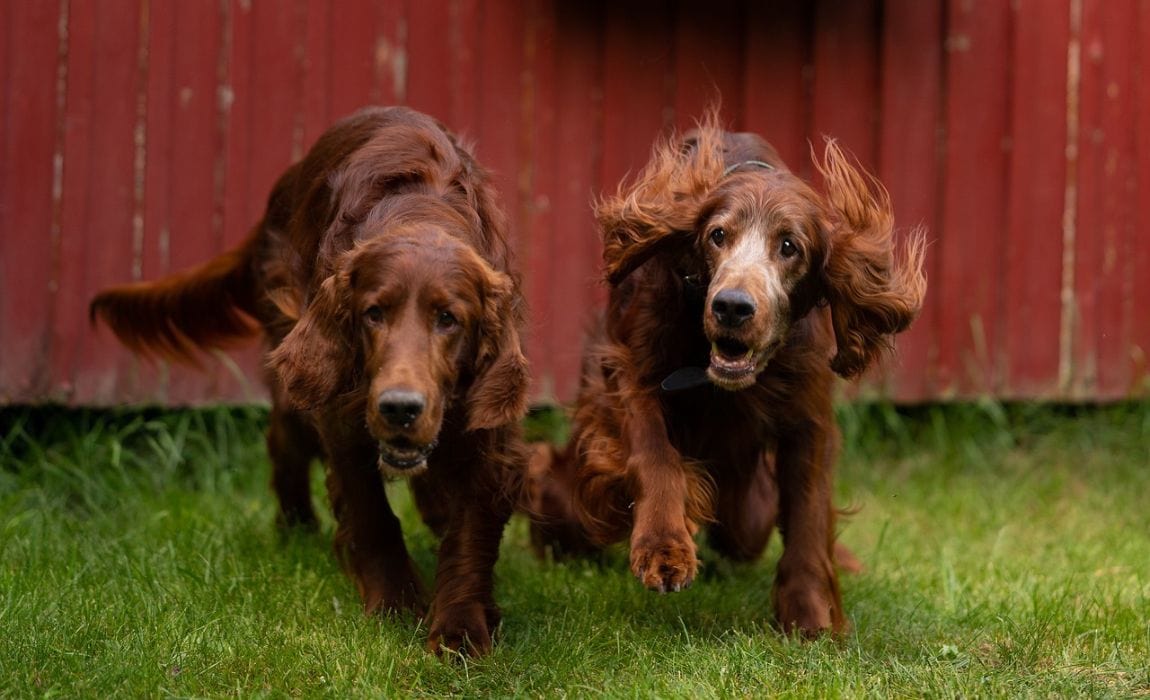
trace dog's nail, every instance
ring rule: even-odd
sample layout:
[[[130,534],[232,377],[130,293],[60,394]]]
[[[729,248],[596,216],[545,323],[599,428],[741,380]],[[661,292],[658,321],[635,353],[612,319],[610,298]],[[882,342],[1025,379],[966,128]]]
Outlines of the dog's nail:
[[[679,583],[674,583],[671,590],[676,593],[681,591],[683,586]]]

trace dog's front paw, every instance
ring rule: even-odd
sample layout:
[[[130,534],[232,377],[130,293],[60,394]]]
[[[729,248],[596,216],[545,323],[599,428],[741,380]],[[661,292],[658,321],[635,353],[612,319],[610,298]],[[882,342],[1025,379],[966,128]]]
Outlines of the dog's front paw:
[[[698,567],[695,543],[687,531],[667,534],[660,536],[641,536],[632,538],[630,562],[632,572],[646,588],[662,593],[677,592],[689,587],[695,578]]]
[[[440,611],[433,611],[427,646],[428,650],[438,655],[446,651],[450,653],[465,653],[475,657],[486,655],[491,651],[493,640],[493,631],[498,626],[499,616],[496,608],[474,603],[456,606]]]

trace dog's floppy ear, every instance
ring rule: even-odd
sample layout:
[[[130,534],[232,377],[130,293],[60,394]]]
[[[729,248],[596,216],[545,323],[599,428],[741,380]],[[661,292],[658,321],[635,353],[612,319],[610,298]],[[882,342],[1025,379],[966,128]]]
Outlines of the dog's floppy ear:
[[[520,421],[526,413],[529,378],[528,364],[523,352],[518,327],[521,316],[521,298],[515,283],[509,275],[495,270],[481,261],[484,277],[483,310],[479,328],[475,364],[475,378],[466,396],[468,416],[468,430],[491,429]]]
[[[596,215],[602,236],[606,279],[611,284],[618,284],[647,260],[675,245],[693,241],[696,222],[705,199],[723,177],[723,137],[715,116],[711,115],[704,123],[684,137],[657,144],[646,167],[632,183],[621,185],[617,193],[596,203]]]
[[[893,217],[889,196],[881,184],[852,166],[833,140],[828,139],[822,163],[815,158],[816,166],[824,177],[828,212],[831,223],[830,248],[824,270],[827,300],[830,304],[837,351],[831,362],[832,370],[847,378],[858,375],[892,347],[893,335],[906,329],[920,311],[926,287],[923,265],[925,246],[923,232],[916,230],[910,234],[900,255],[896,255],[893,233]]]
[[[605,276],[609,284],[615,285],[621,282],[645,262],[679,244],[688,242],[693,238],[692,221],[679,229],[671,225],[670,217],[662,218],[646,218],[634,209],[628,210],[617,201],[601,203],[598,213],[599,225],[603,235],[603,254],[605,265]]]
[[[348,307],[346,275],[340,271],[323,280],[295,325],[280,344],[269,355],[268,364],[276,376],[289,404],[298,409],[308,410],[315,409],[331,400],[347,377],[349,364],[354,362],[355,350],[352,346],[350,329],[351,311]]]

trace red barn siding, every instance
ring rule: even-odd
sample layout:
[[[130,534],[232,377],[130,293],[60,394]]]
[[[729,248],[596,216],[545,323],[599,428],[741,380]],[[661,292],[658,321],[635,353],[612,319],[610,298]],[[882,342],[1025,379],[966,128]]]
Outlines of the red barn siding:
[[[1001,338],[1002,385],[1019,393],[1041,395],[1059,389],[1050,379],[1059,376],[1061,316],[1052,310],[1059,309],[1063,263],[1062,246],[1057,244],[1062,227],[1067,173],[1066,153],[1049,145],[1067,142],[1067,71],[1052,69],[1065,65],[1070,34],[1070,0],[1031,0],[1019,3],[1015,12],[1011,66],[1013,85],[1010,98],[1009,149],[1010,166],[1007,174],[1008,208],[1002,257],[1005,263],[1002,312],[999,318]],[[1025,270],[1027,274],[1014,274],[1014,270]]]
[[[10,0],[0,4],[0,23],[4,44],[0,54],[3,85],[0,95],[4,131],[0,139],[0,348],[0,399],[21,400],[46,396],[64,377],[52,374],[52,365],[47,361],[51,345],[51,330],[56,303],[55,271],[59,232],[56,157],[64,121],[57,89],[60,8],[58,3],[23,3]]]
[[[1136,0],[916,0],[713,2],[703,11],[683,0],[572,3],[559,0],[456,0],[446,3],[381,3],[370,0],[297,0],[211,3],[114,0],[102,3],[0,1],[0,116],[0,402],[62,401],[72,403],[245,401],[262,397],[257,348],[244,349],[201,372],[140,362],[87,323],[86,302],[97,288],[114,282],[152,278],[195,264],[240,241],[261,213],[270,184],[333,120],[366,103],[404,103],[432,113],[476,144],[479,157],[496,173],[523,268],[531,315],[528,346],[541,399],[570,399],[574,393],[584,330],[605,296],[597,280],[599,250],[589,203],[643,165],[654,139],[687,126],[717,100],[730,127],[762,132],[797,171],[811,176],[810,149],[832,135],[887,184],[903,232],[921,224],[929,231],[930,294],[918,324],[899,340],[900,360],[867,380],[864,390],[907,401],[983,396],[1096,400],[1146,395],[1150,345],[1150,237],[1141,228],[1150,216],[1150,5]]]
[[[942,104],[942,66],[943,48],[939,40],[944,18],[942,4],[915,0],[898,0],[887,2],[883,18],[878,133],[877,174],[888,189],[896,210],[897,219],[904,228],[924,227],[933,241],[938,239],[939,170],[942,158],[939,124]],[[939,395],[933,372],[938,354],[937,336],[934,332],[939,314],[938,297],[930,290],[916,325],[899,338],[898,396],[908,399],[930,398]],[[927,274],[932,283],[940,278],[936,243],[927,259]]]

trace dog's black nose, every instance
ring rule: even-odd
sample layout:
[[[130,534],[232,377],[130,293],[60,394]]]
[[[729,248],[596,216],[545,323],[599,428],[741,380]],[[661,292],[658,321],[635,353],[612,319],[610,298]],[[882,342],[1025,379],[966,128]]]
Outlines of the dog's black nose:
[[[379,395],[378,409],[383,418],[394,427],[408,427],[416,421],[426,407],[425,398],[420,394],[412,391],[390,390]]]
[[[725,289],[718,292],[713,299],[711,305],[712,312],[720,325],[731,328],[739,327],[755,315],[755,305],[750,295],[740,289]]]

